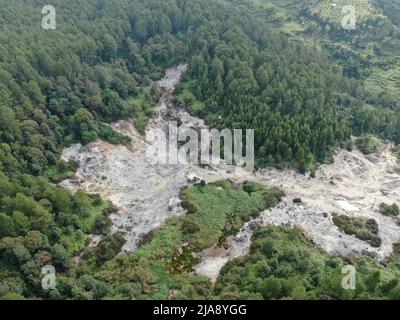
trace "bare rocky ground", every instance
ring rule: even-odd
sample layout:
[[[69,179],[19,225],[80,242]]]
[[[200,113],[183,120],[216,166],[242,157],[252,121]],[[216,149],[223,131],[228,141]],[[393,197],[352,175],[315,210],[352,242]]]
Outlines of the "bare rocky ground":
[[[202,262],[195,268],[196,273],[205,275],[215,280],[224,264],[233,259],[248,254],[254,229],[267,224],[298,226],[302,227],[312,240],[316,244],[332,254],[345,255],[361,254],[365,252],[375,252],[380,260],[390,255],[392,250],[392,244],[400,240],[400,228],[392,218],[381,215],[378,211],[379,204],[383,202],[390,204],[400,202],[400,168],[389,146],[379,155],[366,156],[357,151],[338,150],[333,164],[321,166],[313,179],[306,175],[302,175],[293,170],[280,171],[273,169],[266,169],[252,174],[240,169],[233,172],[226,167],[203,168],[193,165],[160,165],[147,158],[146,151],[149,145],[135,129],[132,121],[120,121],[112,125],[115,129],[131,137],[132,141],[129,146],[111,145],[99,140],[86,146],[76,145],[64,150],[62,156],[63,160],[74,160],[80,164],[75,179],[63,181],[62,185],[73,192],[80,188],[91,193],[99,193],[119,208],[119,212],[111,217],[113,221],[113,232],[120,231],[124,233],[127,241],[123,249],[127,251],[135,251],[144,235],[161,226],[171,217],[186,214],[180,206],[179,191],[198,177],[208,182],[224,179],[230,179],[240,182],[247,180],[257,181],[269,186],[279,186],[287,195],[276,208],[262,213],[260,217],[244,225],[239,234],[228,239],[228,248],[210,248],[198,254]],[[156,117],[149,123],[148,130],[167,127],[166,114],[172,114],[181,119],[185,127],[205,128],[204,122],[173,106],[171,95],[187,66],[182,64],[177,67],[167,70],[164,78],[158,82],[158,87],[163,93],[156,107]],[[379,223],[379,235],[382,239],[382,247],[373,248],[363,241],[345,234],[332,223],[332,213],[373,218]],[[302,204],[293,204],[293,198],[301,198]]]
[[[216,169],[207,170],[190,164],[186,165],[177,164],[173,165],[163,165],[154,163],[153,159],[148,159],[146,151],[149,146],[144,137],[137,132],[132,121],[120,121],[111,125],[114,129],[131,137],[132,139],[130,146],[112,145],[99,140],[86,146],[78,144],[64,150],[61,157],[65,160],[72,160],[78,162],[80,166],[74,179],[62,182],[63,186],[72,191],[81,188],[90,193],[98,193],[104,198],[109,200],[119,208],[119,213],[111,216],[114,224],[113,231],[120,231],[125,233],[127,242],[123,249],[127,251],[135,251],[143,237],[151,231],[163,225],[168,218],[184,214],[184,210],[180,207],[179,193],[181,188],[200,176],[208,181],[214,181],[224,178],[234,178],[233,174],[229,174],[222,170]],[[174,112],[188,127],[205,127],[203,121],[191,116],[183,110],[171,110],[171,95],[182,74],[186,69],[187,65],[180,65],[176,68],[168,69],[164,78],[158,82],[158,86],[163,93],[156,107],[156,117],[149,123],[148,130],[157,128],[166,129],[169,123],[163,117],[168,113]]]
[[[356,150],[351,152],[344,150],[338,151],[334,158],[334,164],[321,166],[313,179],[290,170],[284,172],[273,170],[263,170],[256,174],[261,181],[281,187],[285,192],[287,196],[278,206],[266,213],[268,222],[275,225],[300,225],[309,235],[312,240],[327,251],[334,254],[345,255],[359,254],[365,252],[373,252],[377,254],[379,261],[392,254],[392,245],[400,240],[400,228],[393,219],[379,213],[379,204],[384,203],[391,204],[400,202],[400,169],[396,156],[392,154],[390,144],[381,154],[366,156]],[[364,242],[352,236],[347,235],[340,231],[332,222],[332,213],[344,214],[349,216],[371,218],[375,219],[379,226],[379,237],[383,240],[380,248],[373,248]],[[302,198],[302,204],[293,204],[293,198]]]

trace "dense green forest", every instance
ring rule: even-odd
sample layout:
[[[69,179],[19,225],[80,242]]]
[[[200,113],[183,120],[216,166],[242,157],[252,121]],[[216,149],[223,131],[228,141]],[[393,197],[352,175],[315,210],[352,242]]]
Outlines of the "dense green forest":
[[[379,5],[383,10],[383,11],[395,25],[400,26],[400,4],[398,1],[394,0],[379,0],[377,1]]]
[[[398,55],[400,48],[399,2],[395,0],[355,0],[349,1],[337,0],[334,5],[332,1],[326,0],[301,0],[297,1],[287,0],[226,0],[225,2],[240,8],[244,12],[248,12],[253,16],[264,20],[272,30],[277,30],[289,36],[292,41],[298,41],[304,43],[327,56],[330,61],[341,66],[343,75],[347,78],[358,80],[362,87],[351,87],[358,92],[359,101],[348,100],[343,104],[350,107],[346,113],[346,122],[351,128],[353,134],[371,133],[399,143],[400,139],[398,127],[400,123],[399,109],[400,93],[400,61]],[[346,30],[341,26],[343,15],[340,8],[345,5],[354,5],[356,15],[356,30]]]
[[[310,244],[299,229],[269,227],[257,231],[253,239],[252,251],[247,257],[239,259],[225,266],[214,293],[225,299],[237,299],[244,298],[249,295],[262,299],[337,299],[341,300],[360,299],[392,299],[396,300],[400,299],[399,273],[398,262],[400,252],[396,250],[386,268],[378,267],[375,261],[368,256],[361,259],[347,261],[337,257],[330,256]],[[352,265],[358,270],[356,290],[342,290],[342,284],[343,276],[342,267],[348,263]]]
[[[57,30],[43,30],[41,25],[43,0],[0,0],[0,215],[0,298],[100,299],[105,298],[137,299],[142,298],[167,298],[172,284],[176,284],[176,298],[229,297],[219,284],[214,292],[207,280],[189,273],[191,264],[188,253],[175,257],[176,251],[189,236],[194,238],[192,251],[207,247],[203,239],[222,240],[251,216],[276,203],[280,196],[278,191],[259,190],[252,192],[226,185],[226,194],[214,200],[207,192],[210,186],[200,186],[185,195],[193,215],[168,222],[167,226],[157,231],[139,251],[131,256],[118,254],[124,241],[120,234],[108,235],[111,223],[107,216],[115,209],[96,195],[88,195],[81,191],[72,195],[55,184],[75,173],[76,165],[59,160],[61,148],[76,142],[86,144],[99,138],[112,143],[128,143],[128,138],[112,130],[107,124],[117,119],[133,117],[137,128],[143,133],[158,96],[153,80],[161,78],[165,68],[182,61],[189,62],[189,69],[176,93],[176,100],[194,114],[206,119],[207,123],[218,128],[255,128],[257,165],[296,166],[301,172],[312,170],[318,162],[329,161],[335,146],[351,147],[349,140],[352,133],[376,133],[399,142],[400,117],[396,105],[387,100],[382,106],[376,97],[365,94],[363,77],[351,76],[350,68],[331,61],[320,51],[271,27],[258,6],[246,8],[211,0],[89,0],[51,1],[57,10]],[[267,252],[254,247],[248,266],[229,266],[220,281],[230,287],[233,295],[260,298],[298,297],[301,293],[312,299],[319,296],[339,297],[341,293],[312,289],[319,284],[317,275],[328,267],[332,276],[340,262],[314,249],[299,236],[294,235],[296,242],[283,250],[309,252],[311,268],[298,270],[311,275],[306,284],[297,278],[290,284],[283,284]],[[41,288],[41,266],[52,263],[62,275],[58,289],[45,293]],[[254,276],[253,255],[262,255],[275,278],[261,285]],[[375,295],[381,297],[398,296],[398,287],[390,274],[377,284]],[[86,249],[90,234],[106,235],[96,248]],[[266,229],[259,234],[274,237],[289,237],[290,231]],[[263,296],[263,288],[271,285],[281,287],[273,297]],[[213,224],[214,229],[208,231],[202,218],[220,214]],[[243,267],[243,283],[239,283],[229,272]],[[313,265],[313,257],[319,253],[327,265]],[[230,203],[233,199],[243,210],[240,215]],[[369,260],[369,271],[376,267]],[[75,258],[83,252],[82,262]],[[384,10],[393,12],[389,3]],[[294,267],[298,262],[288,258]]]

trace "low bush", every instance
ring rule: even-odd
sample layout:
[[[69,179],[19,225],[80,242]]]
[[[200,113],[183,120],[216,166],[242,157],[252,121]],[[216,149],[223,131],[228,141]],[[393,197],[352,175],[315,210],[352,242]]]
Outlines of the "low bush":
[[[395,217],[399,216],[400,212],[399,206],[396,204],[389,205],[384,203],[383,202],[380,206],[380,213],[384,215],[389,216]]]
[[[333,220],[334,224],[341,229],[347,234],[356,236],[359,239],[367,242],[373,247],[381,247],[381,240],[378,235],[379,231],[379,227],[377,223],[374,219],[368,219],[357,217],[351,217],[344,215],[334,215]]]

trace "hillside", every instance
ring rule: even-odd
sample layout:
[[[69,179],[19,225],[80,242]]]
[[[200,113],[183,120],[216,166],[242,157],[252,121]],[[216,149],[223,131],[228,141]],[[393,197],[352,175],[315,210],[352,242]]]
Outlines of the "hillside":
[[[352,135],[372,133],[396,143],[400,143],[399,82],[399,31],[396,2],[391,0],[363,1],[360,19],[361,27],[354,33],[341,30],[324,0],[312,7],[310,1],[212,0],[94,0],[52,1],[57,10],[57,30],[44,30],[41,25],[42,0],[0,0],[0,253],[0,299],[107,299],[240,298],[343,298],[335,280],[343,259],[317,249],[295,231],[274,227],[258,230],[249,256],[227,264],[214,288],[207,278],[192,272],[198,262],[192,254],[224,242],[263,211],[276,206],[283,195],[275,188],[231,182],[237,178],[225,173],[223,177],[232,180],[211,184],[192,185],[188,188],[179,180],[164,185],[165,189],[179,194],[188,215],[173,217],[155,211],[165,209],[168,193],[159,192],[156,199],[133,199],[127,206],[158,217],[157,222],[141,230],[142,215],[138,219],[139,229],[147,234],[130,239],[116,227],[115,216],[121,215],[126,194],[126,186],[146,178],[149,186],[167,171],[135,172],[143,163],[140,158],[122,162],[121,177],[132,178],[121,185],[109,183],[106,191],[75,182],[83,167],[79,160],[60,156],[69,147],[83,153],[95,146],[118,152],[121,158],[139,147],[147,128],[160,116],[157,107],[162,102],[183,110],[178,116],[193,117],[210,128],[255,129],[256,168],[273,167],[314,173],[320,165],[332,162],[336,148],[352,149]],[[351,297],[364,298],[398,298],[398,254],[396,250],[388,267],[377,266],[373,259],[360,260],[366,271],[361,280],[366,285]],[[181,63],[189,66],[170,98],[156,82],[162,79],[166,69]],[[56,268],[60,283],[56,290],[42,290],[41,267],[51,264]],[[264,265],[274,250],[284,265],[294,270],[293,279],[284,284],[285,273],[277,267]],[[121,120],[133,123],[132,131],[124,132],[118,125]],[[327,284],[310,275],[326,272],[330,275]],[[240,283],[235,273],[243,262],[246,273]],[[98,174],[99,165],[116,166],[112,158],[107,164],[100,159],[92,171]],[[122,192],[119,199],[108,196],[121,186]],[[281,287],[273,296],[265,291],[271,286]],[[131,252],[121,253],[129,240],[133,243]],[[306,266],[300,265],[297,255],[306,255]],[[262,271],[252,259],[261,255]],[[268,235],[279,240],[273,245],[267,243]],[[282,245],[287,237],[295,239],[292,245]],[[89,154],[85,161],[89,163],[97,154]],[[73,182],[78,188],[69,188],[65,181]],[[100,184],[107,184],[105,175]],[[376,275],[382,271],[382,281]],[[145,186],[136,193],[141,195]]]

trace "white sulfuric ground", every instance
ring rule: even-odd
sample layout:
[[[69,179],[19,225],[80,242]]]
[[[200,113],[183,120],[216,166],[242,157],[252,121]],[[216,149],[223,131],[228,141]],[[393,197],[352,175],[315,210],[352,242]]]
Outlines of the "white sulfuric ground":
[[[314,242],[330,253],[344,255],[361,254],[365,251],[376,253],[381,260],[390,255],[393,243],[400,241],[400,228],[392,218],[383,216],[377,211],[380,203],[400,203],[400,168],[396,158],[390,151],[390,145],[379,155],[366,156],[357,151],[350,152],[343,150],[338,151],[333,164],[321,166],[313,180],[292,170],[279,171],[274,169],[267,169],[251,174],[243,170],[239,170],[233,173],[226,168],[202,168],[192,165],[161,165],[152,163],[146,156],[147,142],[134,128],[133,121],[120,121],[112,125],[115,129],[131,137],[132,141],[131,146],[111,145],[99,140],[86,146],[76,145],[64,150],[62,156],[64,160],[75,160],[80,164],[75,179],[63,181],[62,185],[72,191],[82,188],[88,192],[101,194],[104,198],[112,201],[121,210],[111,217],[114,224],[113,231],[124,231],[127,242],[123,250],[135,251],[144,235],[161,226],[171,217],[186,214],[179,204],[179,190],[188,183],[189,177],[197,176],[208,182],[229,178],[237,181],[252,180],[261,182],[269,186],[277,186],[285,191],[287,197],[275,208],[261,214],[260,218],[245,224],[238,235],[229,239],[227,249],[211,248],[198,254],[203,260],[195,269],[196,273],[209,276],[211,280],[215,280],[224,264],[230,260],[248,254],[254,229],[267,223],[275,225],[297,225],[303,228]],[[165,77],[157,83],[163,93],[156,107],[157,115],[150,123],[148,130],[156,128],[166,129],[167,124],[163,116],[170,111],[181,119],[185,127],[205,128],[204,122],[200,119],[190,116],[186,111],[176,108],[171,102],[171,95],[187,66],[183,64],[167,70]],[[346,235],[332,223],[332,213],[373,218],[378,222],[383,245],[379,248],[372,248],[366,243],[352,236]],[[293,203],[293,198],[301,198],[303,203],[299,205]]]

